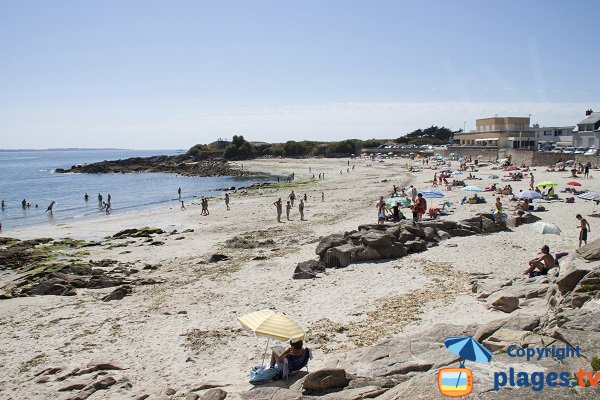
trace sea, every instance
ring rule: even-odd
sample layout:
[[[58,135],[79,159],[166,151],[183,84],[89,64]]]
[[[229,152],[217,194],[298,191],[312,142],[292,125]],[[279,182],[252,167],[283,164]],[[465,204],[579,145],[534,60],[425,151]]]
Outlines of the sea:
[[[98,194],[102,194],[104,202],[110,192],[112,205],[111,214],[118,214],[169,205],[179,206],[178,187],[182,190],[182,198],[187,204],[196,197],[223,195],[222,188],[247,186],[252,184],[267,181],[269,177],[191,177],[161,173],[96,174],[54,173],[55,168],[69,169],[72,165],[87,164],[100,161],[160,155],[174,155],[182,153],[182,150],[77,150],[0,150],[0,200],[4,200],[6,207],[0,211],[0,223],[2,223],[2,234],[6,234],[15,229],[34,226],[53,224],[62,224],[78,220],[105,215],[105,211],[99,207]],[[52,201],[56,202],[52,215],[46,211]],[[21,203],[24,199],[31,206],[23,208]],[[83,199],[86,193],[90,196],[87,202]]]

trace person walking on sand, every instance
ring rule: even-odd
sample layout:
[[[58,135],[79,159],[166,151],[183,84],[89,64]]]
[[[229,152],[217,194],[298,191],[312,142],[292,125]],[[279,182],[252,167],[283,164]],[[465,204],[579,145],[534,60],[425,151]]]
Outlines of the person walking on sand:
[[[278,200],[272,204],[275,206],[276,206],[277,214],[277,221],[280,222],[281,222],[282,208],[282,202],[281,198],[278,198]]]
[[[53,215],[53,209],[56,203],[54,200],[53,200],[48,207],[46,211],[46,212],[50,212],[50,215]]]
[[[587,243],[587,235],[591,230],[588,221],[579,214],[577,214],[576,217],[580,222],[579,229],[580,227],[579,240],[579,247],[581,247],[583,241],[586,245]]]
[[[382,195],[376,205],[377,211],[378,220],[377,224],[384,224],[385,220],[385,204],[383,196]]]
[[[292,204],[291,206],[290,201],[287,201],[286,208],[286,216],[288,221],[290,221],[290,212],[292,208]]]
[[[184,204],[184,202],[185,201],[181,200],[181,210],[186,210],[186,208]]]
[[[418,216],[418,220],[421,221],[423,216],[425,213],[427,209],[427,202],[421,193],[418,193],[417,197],[416,206]]]
[[[322,202],[324,202],[325,198],[324,192],[321,193]]]
[[[304,201],[305,200],[301,199],[299,205],[299,212],[301,217],[301,221],[304,221]]]
[[[303,200],[306,201],[307,201],[307,194],[305,193],[303,197]]]
[[[225,201],[226,209],[229,210],[230,210],[230,208],[229,204],[230,198],[228,193],[226,193],[225,196]]]
[[[293,189],[288,197],[292,207],[294,206],[294,202],[296,197],[294,192]]]
[[[532,173],[530,173],[530,190],[534,191],[534,174]]]
[[[409,193],[411,197],[412,202],[415,203],[417,198],[417,189],[412,185],[410,185],[409,188]]]

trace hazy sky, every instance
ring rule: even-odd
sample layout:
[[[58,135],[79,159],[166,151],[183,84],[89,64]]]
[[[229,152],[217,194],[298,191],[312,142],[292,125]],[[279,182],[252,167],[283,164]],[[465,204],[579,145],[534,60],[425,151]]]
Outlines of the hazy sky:
[[[0,0],[0,148],[93,147],[162,148],[184,148],[240,133],[250,140],[281,141],[289,140],[394,137],[433,124],[472,129],[475,119],[496,115],[528,116],[541,125],[572,125],[581,120],[587,107],[600,111],[599,51],[600,35],[596,22],[600,9],[600,1],[467,1],[457,0],[435,1],[301,1],[283,0],[261,1],[190,1]]]

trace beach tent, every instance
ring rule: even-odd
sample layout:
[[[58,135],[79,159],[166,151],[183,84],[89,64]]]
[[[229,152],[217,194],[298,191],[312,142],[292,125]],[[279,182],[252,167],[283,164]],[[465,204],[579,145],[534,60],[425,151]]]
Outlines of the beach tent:
[[[531,230],[538,233],[545,234],[553,234],[560,235],[561,231],[559,227],[555,224],[549,223],[542,221],[538,221],[531,225]]]

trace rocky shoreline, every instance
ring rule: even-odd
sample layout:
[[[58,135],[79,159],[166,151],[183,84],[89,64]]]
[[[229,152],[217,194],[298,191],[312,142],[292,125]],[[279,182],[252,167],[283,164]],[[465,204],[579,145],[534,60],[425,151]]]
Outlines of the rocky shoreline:
[[[214,177],[223,176],[243,177],[257,175],[249,171],[243,170],[233,165],[224,160],[201,160],[182,154],[183,155],[169,156],[135,157],[121,160],[105,161],[84,165],[74,165],[69,169],[56,169],[55,172],[60,173],[95,173],[99,174],[114,173],[157,173],[171,173],[186,176]]]

